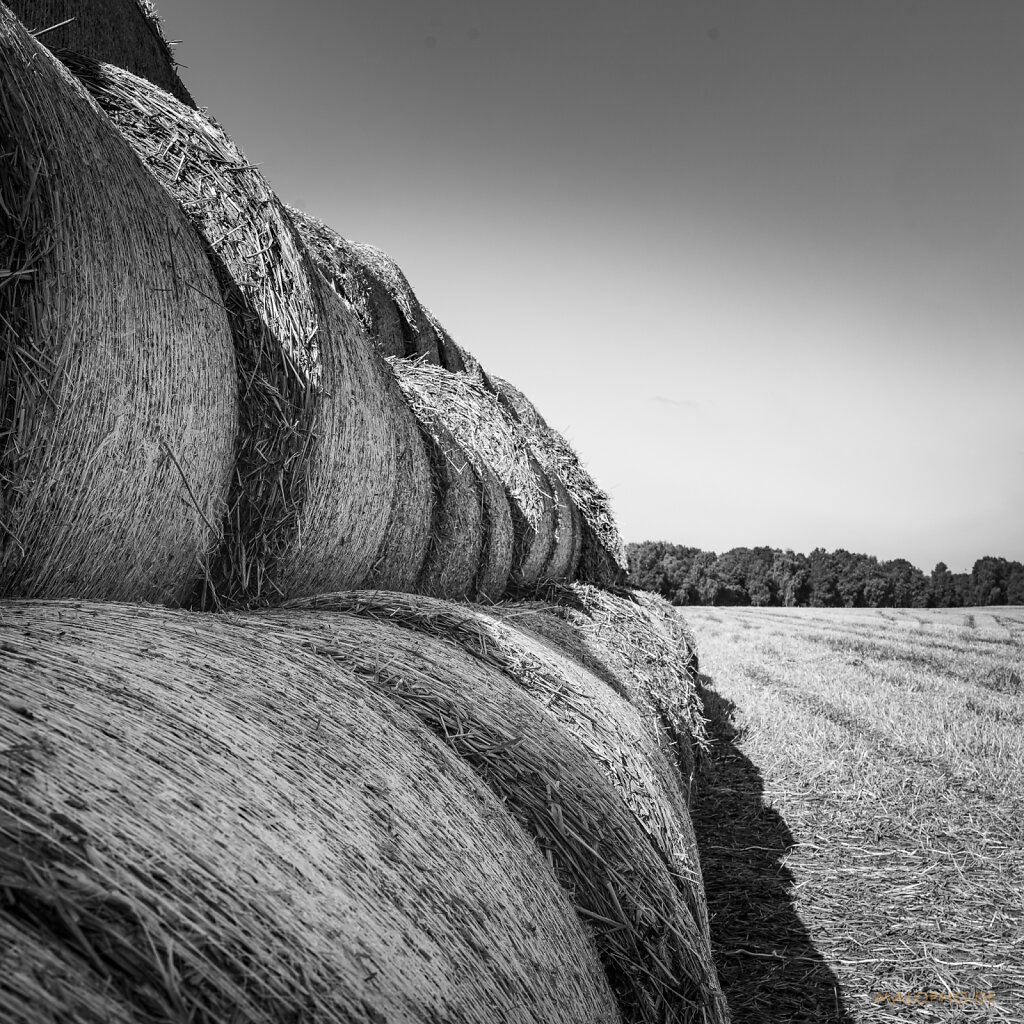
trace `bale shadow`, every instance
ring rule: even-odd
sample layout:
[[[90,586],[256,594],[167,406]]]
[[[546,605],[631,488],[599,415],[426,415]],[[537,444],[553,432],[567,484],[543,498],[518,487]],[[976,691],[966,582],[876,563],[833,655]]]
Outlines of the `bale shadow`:
[[[815,1022],[819,1024],[854,1024],[834,974],[816,949],[790,897],[795,877],[781,862],[796,843],[783,817],[763,802],[764,782],[758,769],[736,746],[742,735],[733,723],[737,706],[714,690],[711,678],[701,675],[699,691],[704,702],[712,751],[703,760],[695,788],[692,811],[708,903],[714,960],[735,1024],[770,1022]]]

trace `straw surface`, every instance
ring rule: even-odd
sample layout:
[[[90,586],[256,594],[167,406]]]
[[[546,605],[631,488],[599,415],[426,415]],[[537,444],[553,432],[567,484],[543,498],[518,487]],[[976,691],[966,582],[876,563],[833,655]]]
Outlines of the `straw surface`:
[[[571,638],[563,644],[529,627],[538,614],[535,607],[504,603],[486,609],[418,596],[368,591],[352,591],[304,599],[287,606],[362,615],[454,643],[471,655],[499,669],[542,704],[587,751],[626,804],[675,877],[681,893],[700,931],[693,942],[709,947],[707,913],[696,840],[689,813],[686,792],[677,768],[675,747],[654,705],[642,700],[638,707],[616,691],[622,687],[610,667],[580,656]]]
[[[197,106],[177,75],[175,60],[163,33],[155,6],[147,0],[10,0],[8,6],[31,32],[39,32],[39,41],[52,51],[65,49],[124,68],[169,92],[191,108]]]
[[[317,267],[338,294],[350,304],[371,341],[382,355],[401,357],[407,355],[402,316],[397,304],[379,279],[367,269],[353,251],[351,243],[321,221],[290,206],[288,210]]]
[[[400,706],[416,715],[476,771],[541,847],[592,934],[625,1022],[727,1021],[706,941],[662,856],[589,752],[537,698],[523,691],[501,668],[446,641],[379,620],[372,608],[363,615],[291,608],[262,612],[257,618],[308,632],[308,646],[328,662],[354,666]]]
[[[423,312],[438,338],[440,365],[451,372],[467,372],[470,368],[464,353],[449,334],[440,322],[429,309],[423,306]]]
[[[200,242],[187,221],[96,106],[60,64],[0,5],[0,432],[0,595],[49,597],[76,596],[176,603],[187,599],[219,539],[231,473],[238,404],[230,329],[216,294],[216,282]]]
[[[578,508],[560,477],[561,462],[552,456],[552,443],[548,440],[549,428],[524,395],[502,378],[493,376],[491,380],[499,396],[520,422],[533,454],[548,475],[555,503],[555,540],[549,562],[543,574],[547,580],[569,581],[575,578],[581,557],[583,541],[583,522]]]
[[[550,426],[521,391],[500,378],[491,378],[495,388],[529,431],[531,446],[544,454],[541,460],[549,472],[560,479],[578,510],[582,521],[581,547],[577,572],[580,579],[603,586],[622,585],[628,573],[628,560],[606,493],[599,488],[567,440]]]
[[[283,597],[374,582],[402,587],[415,581],[425,557],[431,511],[429,466],[415,420],[385,364],[375,352],[355,318],[312,265],[287,213],[264,179],[215,124],[145,82],[111,66],[68,57],[70,65],[168,191],[178,200],[206,241],[231,321],[238,360],[242,402],[241,429],[225,542],[214,570],[212,599],[224,603],[271,603]]]
[[[418,357],[432,364],[440,363],[437,337],[431,324],[403,272],[394,260],[380,249],[368,244],[348,241],[347,252],[362,274],[367,275],[376,280],[399,309],[404,340],[404,355],[408,357]]]
[[[121,605],[40,604],[0,605],[0,633],[6,654],[0,665],[0,759],[0,1019],[16,1024],[62,1021],[239,1022],[379,1023],[384,1022],[613,1022],[619,1019],[592,946],[541,857],[499,800],[390,691],[395,679],[414,688],[423,674],[422,662],[374,624],[349,618],[329,653],[317,649],[318,635],[265,616],[207,615]],[[368,666],[374,656],[389,664],[386,684]],[[360,647],[362,658],[335,657],[339,643]]]
[[[511,514],[515,540],[511,578],[527,585],[540,579],[549,560],[554,541],[554,502],[549,483],[540,465],[531,453],[526,438],[515,419],[482,384],[465,374],[448,372],[428,364],[391,360],[398,381],[420,421],[429,426],[436,423],[450,431],[480,473],[489,467],[497,476],[505,490]]]
[[[430,454],[431,470],[435,488],[434,517],[431,527],[431,541],[425,563],[415,590],[419,593],[456,599],[472,597],[482,558],[484,541],[484,496],[482,482],[465,453],[449,432],[435,423],[431,428],[422,427]]]
[[[546,637],[587,665],[646,715],[657,714],[672,741],[688,801],[691,793],[698,754],[707,750],[707,734],[702,702],[696,688],[696,650],[690,635],[670,605],[654,595],[628,590],[611,591],[579,583],[570,586],[550,585],[534,589],[532,602],[522,602],[517,621]]]

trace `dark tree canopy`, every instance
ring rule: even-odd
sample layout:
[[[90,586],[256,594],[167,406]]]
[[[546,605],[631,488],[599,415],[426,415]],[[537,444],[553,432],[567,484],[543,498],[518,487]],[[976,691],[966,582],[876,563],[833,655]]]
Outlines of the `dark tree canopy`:
[[[627,545],[632,585],[658,593],[675,604],[840,607],[959,607],[1024,603],[1024,564],[988,555],[978,560],[970,573],[951,573],[943,561],[937,564],[929,577],[902,557],[888,561],[839,549],[831,553],[818,547],[808,555],[766,547],[736,548],[722,554],[663,542],[649,541]]]

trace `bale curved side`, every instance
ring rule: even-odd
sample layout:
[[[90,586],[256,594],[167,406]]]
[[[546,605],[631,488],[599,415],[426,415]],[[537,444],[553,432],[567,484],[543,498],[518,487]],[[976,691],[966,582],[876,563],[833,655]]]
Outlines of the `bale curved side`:
[[[568,650],[646,714],[655,714],[661,719],[674,744],[680,772],[689,799],[698,753],[707,750],[708,740],[703,705],[695,684],[696,649],[684,625],[681,629],[671,605],[646,592],[622,590],[614,592],[578,582],[570,586],[554,585],[536,588],[534,602],[521,604],[517,620]]]
[[[390,360],[398,381],[420,421],[427,424],[437,423],[450,431],[481,474],[488,467],[497,475],[506,492],[515,536],[512,577],[516,582],[527,585],[541,578],[554,541],[554,505],[549,485],[541,467],[531,453],[524,434],[515,420],[483,385],[465,374],[453,373],[425,363]]]
[[[433,636],[415,633],[389,622],[349,614],[290,608],[263,612],[252,618],[287,625],[308,633],[310,647],[328,663],[354,664],[371,679],[375,689],[418,717],[474,769],[538,843],[590,930],[624,1021],[667,1024],[697,1020],[726,1022],[727,1014],[707,947],[673,876],[646,834],[585,748],[535,698],[527,694],[492,663]],[[389,661],[374,652],[387,649]]]
[[[459,599],[471,597],[483,554],[484,539],[483,492],[481,480],[462,448],[450,433],[437,423],[429,428],[421,424],[428,447],[435,492],[435,509],[427,557],[415,589],[416,593]]]
[[[260,616],[207,615],[119,605],[4,604],[0,632],[7,653],[0,663],[0,748],[17,753],[0,761],[0,876],[4,881],[0,936],[5,940],[0,1015],[12,1024],[42,1024],[46,1021],[315,1021],[325,1024],[373,1024],[386,1020],[587,1024],[620,1020],[591,943],[536,849],[498,801],[453,752],[379,687],[366,667],[371,652],[393,671],[410,653],[376,646],[384,637],[372,623],[350,622],[349,642],[362,630],[364,659],[340,660],[311,650],[311,634]]]
[[[147,0],[8,0],[8,6],[31,32],[41,31],[39,39],[50,51],[67,50],[121,67],[157,85],[191,107],[197,105],[177,75],[175,59],[162,30],[160,20],[154,5]]]
[[[382,355],[401,357],[406,355],[405,341],[401,314],[396,303],[379,279],[369,272],[353,252],[349,242],[321,221],[290,206],[288,211],[316,266],[333,287],[352,307],[373,344]]]
[[[448,333],[441,323],[427,307],[423,306],[423,312],[434,331],[438,341],[440,365],[451,372],[467,372],[468,368],[463,352]]]
[[[367,591],[352,591],[291,602],[287,607],[341,612],[368,617],[454,643],[473,656],[500,669],[519,686],[541,702],[584,747],[619,794],[668,866],[700,931],[693,938],[711,958],[706,902],[696,839],[689,812],[686,789],[677,767],[677,750],[654,706],[641,701],[637,706],[609,684],[609,669],[579,656],[572,641],[563,644],[530,628],[537,612],[531,607],[507,602],[485,609],[419,596]]]
[[[205,240],[231,320],[238,360],[242,402],[241,428],[226,536],[205,601],[232,604],[267,604],[288,596],[360,585],[370,579],[381,582],[414,578],[425,555],[430,509],[429,467],[415,421],[392,376],[347,308],[313,266],[288,214],[259,171],[248,163],[219,127],[148,83],[114,66],[62,55],[170,194],[177,199]]]
[[[484,528],[484,541],[480,559],[480,566],[475,582],[475,600],[490,603],[500,600],[505,593],[511,576],[515,552],[515,536],[510,506],[504,487],[494,470],[487,464],[478,464],[476,468],[482,484],[483,501],[482,508]]]
[[[608,495],[598,487],[572,447],[562,435],[550,427],[535,407],[522,392],[501,378],[493,377],[492,382],[505,404],[514,411],[529,433],[531,444],[547,470],[560,479],[579,512],[582,524],[577,572],[580,579],[603,586],[617,586],[623,583],[628,573],[628,558],[610,506]]]
[[[361,272],[377,280],[400,310],[406,358],[417,357],[432,364],[440,365],[440,356],[437,336],[430,320],[426,315],[402,270],[393,259],[381,250],[370,244],[346,241],[347,251]]]
[[[186,600],[219,542],[231,473],[238,412],[235,363],[228,322],[216,296],[217,284],[200,242],[187,220],[68,72],[0,5],[0,273],[0,595],[43,597],[76,596],[175,603]]]

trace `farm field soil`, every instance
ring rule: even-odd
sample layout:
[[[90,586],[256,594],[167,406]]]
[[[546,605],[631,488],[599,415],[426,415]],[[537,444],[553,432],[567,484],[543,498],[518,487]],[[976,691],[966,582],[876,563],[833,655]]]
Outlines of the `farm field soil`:
[[[712,748],[703,760],[694,806],[716,963],[736,1023],[784,1021],[876,1022],[899,1020],[1024,1022],[1024,607],[947,610],[690,608],[680,610],[696,635]]]

